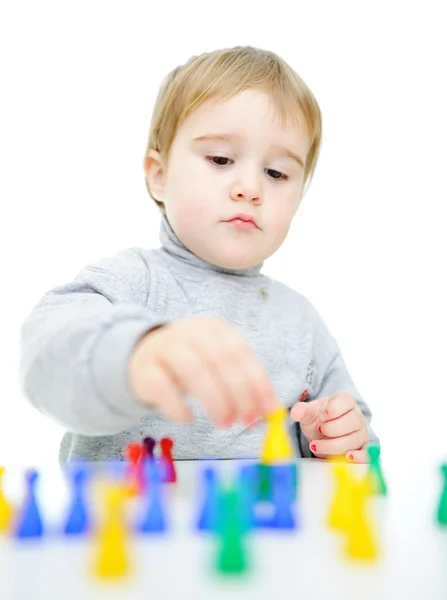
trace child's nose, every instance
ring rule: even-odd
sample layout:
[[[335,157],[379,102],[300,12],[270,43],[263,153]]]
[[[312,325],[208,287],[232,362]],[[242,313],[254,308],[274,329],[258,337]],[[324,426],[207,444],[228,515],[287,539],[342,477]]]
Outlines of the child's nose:
[[[240,176],[232,185],[230,191],[230,195],[233,200],[246,200],[250,202],[261,202],[261,184],[258,177],[250,174],[246,174]]]

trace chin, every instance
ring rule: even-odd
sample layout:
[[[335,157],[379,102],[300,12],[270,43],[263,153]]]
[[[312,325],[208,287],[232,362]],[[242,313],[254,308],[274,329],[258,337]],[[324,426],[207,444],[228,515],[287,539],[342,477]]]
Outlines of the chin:
[[[252,258],[251,260],[246,257],[236,256],[228,256],[222,257],[214,257],[208,261],[219,267],[232,270],[238,270],[250,268],[260,263],[264,259],[260,258],[257,260]]]

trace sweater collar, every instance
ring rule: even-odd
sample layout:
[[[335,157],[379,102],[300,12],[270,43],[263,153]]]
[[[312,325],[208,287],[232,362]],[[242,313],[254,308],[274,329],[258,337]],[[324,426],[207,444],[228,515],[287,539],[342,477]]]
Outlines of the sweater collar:
[[[166,252],[171,257],[176,259],[180,262],[196,269],[201,269],[238,276],[245,276],[252,277],[259,274],[264,262],[258,264],[244,269],[228,269],[214,265],[200,258],[184,246],[172,228],[166,216],[162,214],[161,219],[159,238],[162,245],[162,250]]]

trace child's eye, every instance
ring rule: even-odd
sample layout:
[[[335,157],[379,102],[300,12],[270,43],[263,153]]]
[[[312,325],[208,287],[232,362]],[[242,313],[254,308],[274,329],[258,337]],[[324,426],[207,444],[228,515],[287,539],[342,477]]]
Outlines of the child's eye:
[[[228,163],[224,161],[228,161],[232,160],[227,157],[219,156],[206,156],[206,160],[217,166],[227,166]]]
[[[271,169],[266,169],[266,171],[270,173],[271,177],[274,179],[283,180],[287,180],[288,178],[288,176],[278,171]]]
[[[232,162],[228,157],[218,156],[205,156],[206,160],[212,164],[216,166],[227,166],[229,163],[229,161]],[[288,176],[278,171],[271,169],[264,170],[270,175],[272,179],[283,180],[288,180]]]

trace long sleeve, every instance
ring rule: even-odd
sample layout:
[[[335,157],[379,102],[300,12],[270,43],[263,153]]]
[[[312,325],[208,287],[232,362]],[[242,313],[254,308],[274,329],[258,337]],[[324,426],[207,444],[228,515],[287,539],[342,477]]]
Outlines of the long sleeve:
[[[141,405],[133,398],[128,386],[127,375],[128,358],[139,339],[150,329],[167,321],[149,312],[146,305],[151,283],[148,266],[131,250],[110,259],[105,259],[82,270],[73,282],[57,287],[46,294],[23,323],[21,337],[19,376],[23,392],[28,400],[39,410],[73,433],[95,436],[118,433],[134,425],[142,418],[151,414],[151,410]]]
[[[351,377],[338,344],[314,307],[309,304],[310,314],[314,324],[313,333],[313,347],[312,351],[314,363],[314,373],[308,401],[327,396],[340,391],[346,391],[353,395],[367,422],[370,441],[379,441],[371,426],[372,413],[368,405],[359,392]],[[313,455],[309,448],[309,444],[298,427],[298,432],[301,454],[306,457],[312,457]]]

